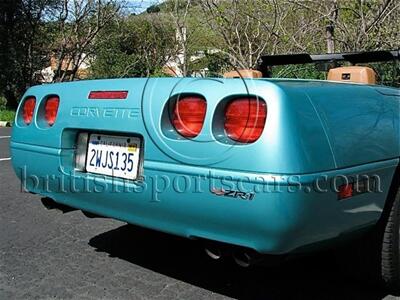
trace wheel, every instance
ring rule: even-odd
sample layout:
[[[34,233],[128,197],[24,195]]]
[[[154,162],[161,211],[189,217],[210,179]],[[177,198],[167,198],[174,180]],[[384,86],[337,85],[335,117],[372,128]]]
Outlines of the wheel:
[[[340,265],[345,273],[360,280],[368,282],[372,284],[384,286],[386,290],[393,294],[400,295],[400,184],[396,183],[391,189],[386,205],[381,218],[374,228],[359,239],[341,248],[336,252]]]
[[[400,291],[400,188],[398,188],[397,192],[384,228],[381,251],[380,272],[381,277],[386,287],[390,290],[399,293]]]

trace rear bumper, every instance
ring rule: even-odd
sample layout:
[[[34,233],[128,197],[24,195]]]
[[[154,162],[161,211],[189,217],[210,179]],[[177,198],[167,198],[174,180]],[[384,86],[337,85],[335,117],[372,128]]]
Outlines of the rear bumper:
[[[144,180],[140,182],[131,182],[85,173],[72,171],[73,149],[57,149],[12,142],[11,146],[13,166],[25,189],[51,198],[63,204],[97,214],[117,219],[141,226],[190,238],[203,238],[251,248],[261,253],[276,254],[287,253],[309,245],[343,236],[356,230],[374,224],[380,217],[394,171],[399,162],[395,159],[344,169],[304,175],[277,175],[241,172],[151,161],[144,161]],[[379,176],[381,192],[361,194],[343,201],[338,201],[337,193],[328,186],[337,175],[352,176],[356,175]],[[234,197],[217,195],[211,191],[222,190],[243,191],[247,196]]]

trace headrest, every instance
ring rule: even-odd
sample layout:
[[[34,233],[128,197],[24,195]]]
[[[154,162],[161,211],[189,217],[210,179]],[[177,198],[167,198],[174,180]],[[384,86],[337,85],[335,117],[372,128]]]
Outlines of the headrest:
[[[231,71],[224,74],[224,78],[260,78],[262,77],[262,73],[260,71],[248,69],[241,69],[243,70]]]
[[[328,73],[327,80],[337,81],[350,82],[369,84],[376,84],[376,75],[375,71],[371,68],[362,66],[347,66],[345,67],[341,67],[330,69]]]

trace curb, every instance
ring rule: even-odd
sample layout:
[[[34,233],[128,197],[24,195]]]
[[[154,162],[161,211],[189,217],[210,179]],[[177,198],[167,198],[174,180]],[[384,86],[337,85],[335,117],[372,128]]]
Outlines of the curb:
[[[9,127],[10,125],[11,124],[7,121],[0,121],[0,127]]]

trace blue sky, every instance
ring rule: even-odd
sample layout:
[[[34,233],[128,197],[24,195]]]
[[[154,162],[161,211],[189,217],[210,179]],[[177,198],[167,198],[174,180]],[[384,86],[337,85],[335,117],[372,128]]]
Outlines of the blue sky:
[[[151,5],[159,3],[164,1],[156,0],[121,0],[121,2],[125,2],[128,4],[129,8],[138,12],[144,11],[147,7],[151,6]]]

